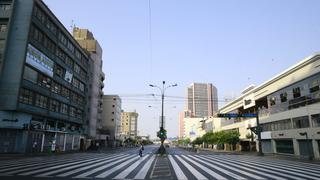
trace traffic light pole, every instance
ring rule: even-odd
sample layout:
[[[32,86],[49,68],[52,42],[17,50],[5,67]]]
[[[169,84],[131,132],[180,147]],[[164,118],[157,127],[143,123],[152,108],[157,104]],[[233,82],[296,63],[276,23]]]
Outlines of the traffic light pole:
[[[259,120],[259,112],[258,110],[256,117],[257,128],[256,130],[258,138],[258,147],[259,149],[258,154],[259,156],[263,156],[262,148],[261,135],[262,128],[261,128]]]
[[[166,139],[166,135],[165,131],[166,132],[164,128],[164,94],[166,89],[170,87],[174,87],[178,85],[176,84],[165,87],[165,81],[162,81],[162,88],[159,87],[155,85],[150,84],[149,86],[158,88],[159,90],[160,88],[161,94],[162,102],[161,119],[159,135],[161,137],[159,137],[161,141],[161,146],[160,144],[159,152],[160,154],[164,154],[165,152],[165,148],[163,144],[165,139]],[[162,134],[163,132],[163,136]]]

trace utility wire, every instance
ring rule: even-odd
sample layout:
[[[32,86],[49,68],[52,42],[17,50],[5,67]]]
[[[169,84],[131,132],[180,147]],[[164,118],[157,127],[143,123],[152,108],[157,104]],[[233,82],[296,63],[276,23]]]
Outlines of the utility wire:
[[[148,28],[149,32],[149,50],[150,66],[150,82],[152,82],[153,78],[153,54],[152,39],[152,13],[151,4],[151,0],[149,0],[148,8],[149,12],[149,30]]]

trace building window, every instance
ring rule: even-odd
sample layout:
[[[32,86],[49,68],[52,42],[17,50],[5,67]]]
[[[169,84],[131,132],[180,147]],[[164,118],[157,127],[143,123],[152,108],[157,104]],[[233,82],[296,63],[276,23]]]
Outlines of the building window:
[[[57,112],[59,112],[60,107],[60,103],[58,101],[51,99],[50,102],[50,111]]]
[[[53,81],[52,80],[51,92],[58,94],[61,94],[61,85]]]
[[[56,56],[64,62],[65,62],[66,54],[62,51],[64,50],[59,49],[61,48],[56,48]]]
[[[33,104],[33,100],[34,94],[32,91],[25,89],[21,89],[21,90],[19,98],[19,102],[21,103],[28,104],[32,105]]]
[[[70,116],[75,117],[76,115],[76,108],[72,107],[70,107]]]
[[[309,117],[307,116],[303,116],[301,117],[293,118],[293,122],[294,128],[306,128],[310,127],[309,121]]]
[[[292,129],[292,126],[291,119],[286,119],[284,120],[277,121],[275,122],[269,123],[267,124],[271,124],[271,129],[272,131],[276,131],[285,130]]]
[[[81,119],[82,117],[83,112],[79,109],[77,109],[76,112],[76,117]]]
[[[295,87],[297,88],[293,88],[293,97],[296,98],[300,97],[301,95],[300,87]]]
[[[276,97],[271,97],[270,100],[270,106],[272,106],[276,104]]]
[[[24,71],[23,78],[26,80],[31,81],[31,82],[36,84],[37,82],[38,77],[38,73],[34,70],[31,68],[27,66],[25,66]]]
[[[281,94],[280,95],[280,99],[282,103],[287,101],[287,93],[285,92]]]
[[[4,52],[5,40],[0,39],[0,63],[1,65],[1,60],[3,56]]]
[[[293,143],[293,141],[291,140],[276,140],[276,147],[277,153],[283,153],[290,154],[294,154]]]
[[[60,31],[59,36],[59,38],[60,42],[66,46],[67,44],[67,37],[66,39],[65,35],[63,35]]]
[[[0,24],[0,32],[7,32],[7,24]]]
[[[84,92],[84,84],[80,82],[79,83],[79,87],[80,91]]]
[[[115,106],[116,105],[112,105],[113,109]]]
[[[0,4],[0,10],[7,11],[11,9],[11,5],[9,4]]]
[[[75,49],[73,45],[70,41],[69,41],[68,40],[67,47],[73,54]]]
[[[80,60],[81,60],[81,55],[79,51],[77,49],[75,52],[75,56]]]
[[[60,110],[60,112],[64,114],[68,114],[68,105],[67,105],[63,103],[61,103]]]
[[[38,79],[38,84],[39,86],[44,87],[50,89],[51,87],[51,80],[50,78],[45,76],[41,74],[39,74]]]
[[[55,67],[54,70],[55,74],[61,78],[64,78],[64,69],[60,66],[56,64],[55,63]]]
[[[309,91],[310,89],[310,93],[313,93],[319,91],[319,86],[318,79],[315,79],[311,81],[310,87]]]
[[[48,107],[48,98],[39,94],[36,94],[35,105],[36,106],[47,109]]]
[[[61,89],[61,95],[67,98],[68,100],[70,96],[69,93],[70,93],[69,89],[66,88],[62,86]]]
[[[320,127],[320,114],[313,114],[315,115],[311,115],[312,125],[314,127]]]
[[[72,85],[77,88],[79,88],[79,83],[80,83],[78,79],[74,78],[72,80]]]
[[[80,74],[80,66],[75,63],[74,64],[74,71],[78,74]]]
[[[71,69],[73,66],[73,60],[68,56],[66,56],[65,61],[66,65],[70,67]]]

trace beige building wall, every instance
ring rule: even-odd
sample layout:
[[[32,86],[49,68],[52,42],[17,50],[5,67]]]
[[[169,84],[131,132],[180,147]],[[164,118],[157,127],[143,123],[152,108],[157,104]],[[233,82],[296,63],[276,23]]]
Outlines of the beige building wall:
[[[134,112],[122,112],[121,115],[121,132],[120,132],[122,139],[126,139],[130,137],[132,138],[136,138],[138,134],[137,133],[138,115],[138,113]]]
[[[120,125],[121,119],[121,98],[117,95],[104,95],[103,98],[103,111],[102,116],[101,129],[100,130],[101,134],[105,134],[109,135],[109,139],[111,140],[115,140],[120,138],[120,131],[121,123]]]
[[[213,114],[217,112],[218,108],[217,97],[217,88],[210,83],[192,83],[187,89],[187,94],[186,111],[191,112],[191,114],[187,117],[206,117],[213,116]]]
[[[91,73],[90,78],[91,76],[90,83],[91,81],[89,92],[90,93],[88,101],[89,101],[90,107],[89,106],[90,111],[88,114],[88,136],[90,140],[99,139],[99,134],[96,130],[101,128],[102,116],[102,101],[104,84],[103,83],[105,76],[102,70],[102,49],[99,44],[97,40],[95,40],[93,34],[87,29],[82,29],[75,27],[73,30],[73,35],[82,48],[86,50],[90,53],[90,60],[91,68],[89,73]]]

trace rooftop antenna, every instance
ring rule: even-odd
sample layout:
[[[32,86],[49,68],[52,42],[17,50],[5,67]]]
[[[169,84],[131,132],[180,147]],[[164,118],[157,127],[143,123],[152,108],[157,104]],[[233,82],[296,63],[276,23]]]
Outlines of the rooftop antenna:
[[[73,32],[73,30],[76,26],[74,20],[72,20],[71,22],[70,29],[71,27],[71,31],[69,32]]]

